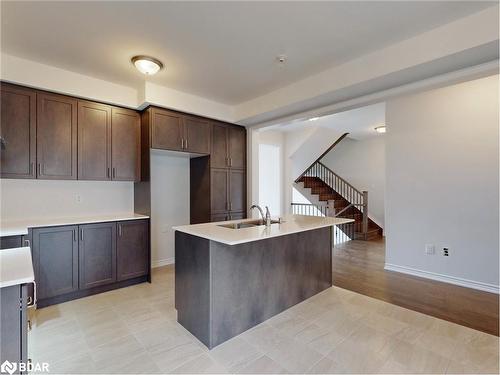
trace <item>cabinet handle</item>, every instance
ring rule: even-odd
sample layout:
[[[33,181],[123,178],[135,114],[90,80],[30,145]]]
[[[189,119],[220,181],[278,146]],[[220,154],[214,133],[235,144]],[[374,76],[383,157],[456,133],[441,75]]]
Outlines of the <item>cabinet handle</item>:
[[[29,239],[25,239],[24,241],[24,245],[27,247],[31,247],[30,242],[30,240]]]
[[[76,229],[73,229],[73,241],[76,241]]]
[[[231,168],[233,163],[232,162],[232,157],[229,157],[229,165]]]
[[[33,281],[33,299],[30,295],[28,298],[27,305],[27,307],[35,307],[36,309],[37,301],[37,286],[36,281]]]
[[[229,209],[231,212],[232,208],[232,202],[229,202]]]
[[[107,178],[110,178],[110,169],[111,168],[107,167]]]
[[[83,229],[80,229],[80,240],[83,241],[84,239]]]
[[[30,174],[33,175],[34,175],[34,164],[32,161],[30,164]]]
[[[28,319],[27,324],[28,331],[31,331],[32,329],[32,325],[31,320]]]
[[[41,176],[41,163],[39,163],[37,164],[38,170],[38,176]]]
[[[121,238],[122,234],[122,226],[120,223],[118,227],[119,231],[119,235]]]
[[[189,140],[185,139],[185,149],[189,148],[188,147],[188,141]]]
[[[116,169],[114,166],[112,169],[112,178],[114,179],[116,176]]]

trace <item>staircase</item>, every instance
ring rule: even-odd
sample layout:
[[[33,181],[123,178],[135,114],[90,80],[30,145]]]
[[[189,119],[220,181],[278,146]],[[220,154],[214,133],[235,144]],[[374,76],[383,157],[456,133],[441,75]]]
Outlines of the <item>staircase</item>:
[[[368,216],[368,192],[358,190],[323,164],[318,159],[298,178],[294,181],[303,189],[310,189],[310,195],[317,196],[317,203],[310,205],[292,203],[293,213],[302,214],[310,214],[310,206],[316,206],[314,212],[321,215],[353,219],[354,223],[339,225],[338,228],[350,239],[369,240],[381,238],[383,230],[373,221]]]

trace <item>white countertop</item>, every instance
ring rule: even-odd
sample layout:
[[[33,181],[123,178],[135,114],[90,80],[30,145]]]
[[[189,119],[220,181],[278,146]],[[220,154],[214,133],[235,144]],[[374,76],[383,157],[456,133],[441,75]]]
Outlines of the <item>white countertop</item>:
[[[132,213],[124,213],[124,214],[88,216],[76,217],[49,218],[35,219],[28,219],[20,221],[8,221],[0,223],[0,237],[19,235],[24,235],[28,234],[28,228],[45,227],[67,225],[84,224],[104,222],[119,221],[143,219],[150,218],[148,216]]]
[[[225,228],[219,225],[224,224],[243,222],[250,222],[256,219],[248,219],[209,223],[179,226],[172,227],[174,230],[230,245],[234,245],[244,243],[311,230],[337,225],[354,221],[350,219],[327,217],[321,217],[298,215],[288,215],[283,217],[283,222],[274,224],[269,228],[264,225],[238,229]]]
[[[10,249],[0,250],[0,288],[34,282],[34,273],[30,248],[28,247],[19,247]]]

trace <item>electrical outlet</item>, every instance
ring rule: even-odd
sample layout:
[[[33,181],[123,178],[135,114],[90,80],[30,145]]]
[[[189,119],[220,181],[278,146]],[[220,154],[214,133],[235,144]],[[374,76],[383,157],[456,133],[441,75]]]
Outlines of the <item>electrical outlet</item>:
[[[425,247],[425,252],[427,255],[431,255],[435,254],[435,245],[433,244],[426,244]]]
[[[76,203],[80,203],[82,202],[82,198],[80,194],[76,194],[75,197],[75,201]]]
[[[442,251],[443,256],[449,256],[449,248],[445,247],[444,247]]]

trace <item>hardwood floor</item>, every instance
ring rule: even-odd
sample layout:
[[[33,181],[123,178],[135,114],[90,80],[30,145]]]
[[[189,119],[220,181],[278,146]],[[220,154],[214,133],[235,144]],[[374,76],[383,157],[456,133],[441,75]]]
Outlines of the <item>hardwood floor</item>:
[[[384,270],[385,254],[385,240],[369,241],[358,241],[354,240],[335,246],[333,260],[333,282],[335,286],[350,290],[403,307],[472,328],[499,336],[499,296],[494,294],[394,272]]]

